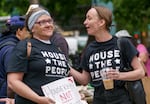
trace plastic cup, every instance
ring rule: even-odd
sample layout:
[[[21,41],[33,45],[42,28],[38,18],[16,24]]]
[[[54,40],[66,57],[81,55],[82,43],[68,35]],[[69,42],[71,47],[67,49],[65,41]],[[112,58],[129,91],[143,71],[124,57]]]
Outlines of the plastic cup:
[[[105,68],[100,71],[100,72],[103,82],[105,90],[109,90],[114,88],[114,83],[113,79],[108,79],[106,74],[108,70],[109,72],[110,68]]]

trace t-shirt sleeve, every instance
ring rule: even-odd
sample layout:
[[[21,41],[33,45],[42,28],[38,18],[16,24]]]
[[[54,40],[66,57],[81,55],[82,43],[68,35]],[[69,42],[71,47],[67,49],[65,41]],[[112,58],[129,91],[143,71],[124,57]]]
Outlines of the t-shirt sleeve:
[[[28,65],[27,50],[26,41],[20,41],[14,49],[13,48],[12,54],[8,63],[7,72],[27,72],[27,65],[28,67],[27,63]]]
[[[122,47],[123,53],[127,59],[129,63],[131,63],[134,57],[137,56],[138,56],[139,53],[135,46],[132,44],[130,40],[124,38],[124,40],[123,38],[121,45],[122,43]]]
[[[139,44],[137,47],[137,49],[139,52],[140,53],[148,53],[147,49],[146,48],[143,44]]]

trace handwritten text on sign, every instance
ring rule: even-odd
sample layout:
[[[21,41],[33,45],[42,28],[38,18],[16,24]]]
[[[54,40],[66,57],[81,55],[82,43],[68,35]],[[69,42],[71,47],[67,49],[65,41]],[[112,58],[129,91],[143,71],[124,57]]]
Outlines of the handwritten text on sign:
[[[65,78],[49,83],[43,86],[42,87],[43,93],[44,91],[45,96],[50,97],[50,98],[55,100],[56,102],[56,104],[82,104],[81,101],[80,95],[77,89],[73,78],[72,77],[68,77],[66,78]]]

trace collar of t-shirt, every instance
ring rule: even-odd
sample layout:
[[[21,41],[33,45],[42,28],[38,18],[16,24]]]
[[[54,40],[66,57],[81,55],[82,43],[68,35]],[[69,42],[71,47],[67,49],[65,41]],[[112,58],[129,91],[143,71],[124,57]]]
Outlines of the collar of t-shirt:
[[[51,44],[50,40],[43,40],[39,39],[40,41],[47,44]]]

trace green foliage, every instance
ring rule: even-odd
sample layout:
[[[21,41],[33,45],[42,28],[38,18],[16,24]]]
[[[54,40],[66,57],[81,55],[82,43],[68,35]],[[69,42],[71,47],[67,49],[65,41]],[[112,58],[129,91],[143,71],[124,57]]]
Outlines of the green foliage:
[[[26,0],[1,0],[0,5],[0,15],[3,16],[11,15],[13,13],[18,13],[18,15],[22,15],[25,14],[28,8],[29,2]]]
[[[50,13],[54,18],[58,25],[62,26],[65,29],[77,29],[80,25],[81,29],[83,27],[82,24],[85,17],[85,13],[87,9],[91,4],[91,0],[38,0],[40,5],[44,7],[49,10]],[[28,8],[30,4],[31,0],[1,0],[0,5],[0,14],[1,16],[14,15],[24,15],[28,9]],[[37,0],[33,0],[35,1]]]
[[[117,25],[117,29],[127,29],[131,32],[136,31],[147,31],[147,26],[150,22],[150,1],[148,0],[102,0],[108,2],[108,1],[112,1],[114,5],[113,15],[114,13],[115,18],[114,18]],[[89,8],[91,4],[91,0],[39,0],[40,5],[41,5],[48,9],[52,16],[54,17],[58,24],[65,28],[66,27],[73,27],[69,29],[72,29],[83,28],[83,26],[82,24],[84,20],[86,12]],[[19,15],[24,15],[26,12],[30,4],[29,0],[1,0],[0,5],[0,15],[3,16],[18,14]]]
[[[82,24],[83,20],[83,16],[84,16],[83,14],[85,13],[85,9],[83,9],[85,8],[81,9],[81,5],[90,5],[91,1],[89,0],[61,0],[57,1],[57,0],[46,1],[42,0],[44,1],[40,1],[40,4],[47,8],[48,8],[48,9],[51,13],[52,15],[55,19],[59,25],[65,28],[65,27],[69,27],[70,26],[71,28],[71,24],[73,27],[73,25],[77,25],[77,23]]]
[[[126,29],[130,31],[130,32],[139,31],[147,31],[147,27],[150,22],[150,1],[148,0],[104,0],[107,1],[112,1],[114,5],[114,12],[115,20],[117,24],[117,28],[118,30],[122,29]]]

